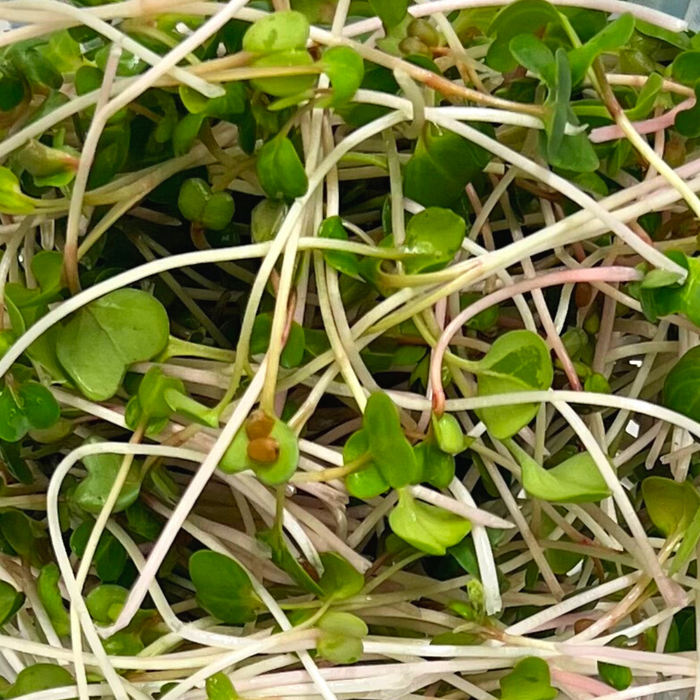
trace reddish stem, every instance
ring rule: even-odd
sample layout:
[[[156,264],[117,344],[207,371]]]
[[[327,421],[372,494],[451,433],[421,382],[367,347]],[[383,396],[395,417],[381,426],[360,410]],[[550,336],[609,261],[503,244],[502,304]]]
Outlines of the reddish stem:
[[[441,370],[443,358],[451,340],[459,328],[476,315],[493,305],[522,294],[541,288],[572,283],[589,282],[626,282],[639,279],[641,274],[633,269],[622,267],[567,270],[543,275],[535,278],[523,280],[511,286],[502,288],[470,305],[451,321],[442,334],[432,352],[430,372],[430,380],[433,392],[433,410],[438,416],[444,414],[445,394],[442,385]]]

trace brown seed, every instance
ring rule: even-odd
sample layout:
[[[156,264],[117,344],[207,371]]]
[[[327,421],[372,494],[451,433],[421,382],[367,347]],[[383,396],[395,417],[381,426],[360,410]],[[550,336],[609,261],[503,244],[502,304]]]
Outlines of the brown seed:
[[[585,618],[577,620],[574,624],[574,633],[579,634],[585,630],[593,624],[595,620]]]
[[[575,300],[577,308],[585,308],[590,303],[592,295],[592,289],[590,285],[586,283],[577,283],[575,289]]]
[[[269,436],[274,426],[275,422],[274,418],[259,409],[250,416],[246,424],[246,434],[250,440],[255,440],[261,438],[265,438]]]
[[[248,457],[253,460],[262,464],[271,464],[277,461],[280,449],[279,443],[275,438],[267,437],[253,439],[249,444],[247,450]]]

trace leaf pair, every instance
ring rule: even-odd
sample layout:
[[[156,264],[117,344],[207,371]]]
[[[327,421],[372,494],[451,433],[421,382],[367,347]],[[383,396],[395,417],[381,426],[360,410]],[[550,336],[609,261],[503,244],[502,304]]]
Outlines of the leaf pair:
[[[346,485],[351,495],[361,498],[369,498],[385,491],[389,488],[401,488],[409,484],[418,483],[420,479],[420,472],[412,447],[404,435],[397,409],[392,400],[383,392],[375,392],[368,398],[363,419],[363,428],[351,436],[344,449],[344,463],[348,463],[364,457],[368,458],[367,463],[346,477]]]
[[[235,202],[229,193],[224,191],[212,193],[211,188],[207,182],[200,178],[189,178],[182,184],[178,197],[178,206],[183,216],[188,220],[199,224],[205,228],[216,231],[222,230],[231,222],[235,209]]]

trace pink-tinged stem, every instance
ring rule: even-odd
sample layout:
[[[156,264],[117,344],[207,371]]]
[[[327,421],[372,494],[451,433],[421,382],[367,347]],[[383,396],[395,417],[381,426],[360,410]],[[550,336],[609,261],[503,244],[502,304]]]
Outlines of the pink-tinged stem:
[[[557,685],[572,689],[581,690],[596,697],[607,695],[611,692],[611,687],[595,679],[578,674],[561,670],[550,666],[550,669],[552,681]]]
[[[511,286],[502,288],[470,305],[451,321],[442,334],[432,352],[430,379],[433,392],[433,409],[439,416],[444,412],[445,394],[442,386],[441,371],[443,358],[451,340],[459,328],[479,313],[492,306],[515,296],[546,287],[574,283],[597,282],[630,282],[641,278],[641,273],[632,268],[614,267],[569,270],[552,273],[521,281]]]
[[[676,116],[681,112],[695,107],[695,98],[688,98],[671,110],[658,117],[631,123],[639,134],[648,134],[672,127],[675,123]],[[592,130],[589,136],[590,141],[594,143],[600,143],[622,138],[626,135],[618,125],[609,125],[611,126],[600,127]]]

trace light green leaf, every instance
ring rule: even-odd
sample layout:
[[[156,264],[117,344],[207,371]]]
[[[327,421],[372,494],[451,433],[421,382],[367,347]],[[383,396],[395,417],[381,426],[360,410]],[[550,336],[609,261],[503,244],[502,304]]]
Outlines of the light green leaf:
[[[500,682],[501,690],[501,700],[553,700],[559,692],[551,686],[549,666],[545,660],[537,657],[527,657],[516,663],[512,671],[501,678]]]
[[[523,486],[529,495],[542,500],[561,503],[577,503],[596,502],[609,496],[611,492],[597,467],[595,462],[588,452],[578,454],[549,469],[542,467],[512,440],[503,441],[521,466]]]
[[[132,363],[149,360],[161,352],[167,346],[169,331],[169,322],[167,314],[161,303],[145,292],[133,289],[119,289],[89,304],[75,314],[59,333],[56,347],[58,359],[63,367],[82,392],[89,398],[96,401],[103,401],[113,396],[119,388],[128,367]]]
[[[549,349],[544,341],[534,332],[524,330],[509,332],[496,340],[484,358],[474,366],[473,370],[477,375],[479,396],[548,389],[551,385],[553,378],[553,368]],[[492,435],[499,439],[511,437],[528,424],[534,417],[538,409],[538,404],[514,404],[478,410],[478,413]]]
[[[401,538],[417,549],[430,555],[441,556],[445,554],[448,548],[454,546],[464,538],[471,530],[471,523],[462,517],[440,508],[417,501],[404,489],[400,489],[399,494],[399,503],[391,512],[389,516],[389,523],[393,532]]]
[[[63,603],[63,599],[58,584],[61,577],[58,567],[55,563],[51,562],[43,567],[37,580],[37,592],[41,601],[46,609],[47,613],[56,632],[60,636],[67,636],[70,632],[70,622],[68,614]]]
[[[654,525],[666,538],[682,533],[692,522],[700,506],[700,495],[695,487],[688,480],[680,483],[668,478],[654,476],[650,476],[642,481],[642,493],[648,514]]]

